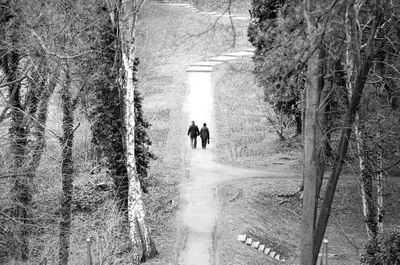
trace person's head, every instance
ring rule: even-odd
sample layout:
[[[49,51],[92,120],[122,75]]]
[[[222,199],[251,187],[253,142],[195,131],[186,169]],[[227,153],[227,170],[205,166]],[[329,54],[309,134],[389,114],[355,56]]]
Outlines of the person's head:
[[[192,125],[195,125],[195,121],[192,121]]]
[[[203,123],[203,126],[206,127],[206,123]]]

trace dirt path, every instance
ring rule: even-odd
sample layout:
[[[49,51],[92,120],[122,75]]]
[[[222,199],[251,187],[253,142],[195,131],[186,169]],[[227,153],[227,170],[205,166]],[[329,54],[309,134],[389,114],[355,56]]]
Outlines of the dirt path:
[[[214,237],[217,214],[216,189],[220,184],[247,178],[277,178],[281,179],[298,177],[298,173],[292,172],[270,171],[246,169],[224,166],[219,164],[214,161],[214,150],[210,149],[206,150],[193,150],[190,165],[189,180],[182,189],[181,224],[184,228],[185,234],[182,238],[184,243],[181,252],[179,260],[179,264],[184,265],[197,265],[216,264],[215,255],[215,246]]]
[[[295,174],[269,170],[270,171],[237,168],[218,164],[216,159],[218,136],[215,129],[214,106],[219,102],[214,102],[213,71],[218,70],[218,65],[230,60],[240,60],[240,57],[251,55],[246,39],[246,30],[248,22],[248,18],[236,15],[235,20],[238,38],[236,42],[239,48],[228,51],[230,37],[228,31],[230,17],[220,18],[219,23],[227,24],[219,27],[215,36],[201,35],[196,37],[192,40],[191,34],[205,31],[208,20],[213,21],[220,15],[214,13],[204,12],[199,12],[185,5],[153,4],[143,19],[143,25],[147,26],[143,32],[149,39],[144,38],[140,52],[143,57],[153,58],[155,63],[160,64],[156,69],[150,64],[143,63],[146,83],[151,84],[143,89],[149,93],[146,97],[146,111],[158,114],[166,113],[172,117],[170,124],[158,123],[157,127],[163,137],[166,130],[163,126],[171,128],[165,148],[174,152],[166,156],[163,152],[159,154],[168,166],[179,164],[180,159],[188,162],[188,179],[182,179],[178,217],[178,239],[175,263],[183,265],[198,265],[216,264],[216,241],[214,237],[218,212],[216,198],[216,189],[220,184],[244,178],[295,178]],[[199,149],[191,150],[188,137],[181,137],[182,131],[186,129],[192,119],[199,125],[206,121],[211,133],[211,145],[205,150]],[[152,81],[160,76],[171,77],[174,86],[168,86],[164,84],[160,87],[164,93],[150,93],[158,84]],[[188,69],[189,65],[197,65],[190,71],[183,73],[184,68]],[[162,51],[159,55],[147,47]],[[186,97],[185,104],[181,104],[186,90]],[[198,61],[198,58],[205,58],[205,61]],[[212,56],[225,54],[225,56],[212,57]],[[154,77],[150,74],[154,70]],[[186,89],[183,84],[187,85]]]
[[[213,143],[205,150],[201,149],[198,143],[198,149],[187,150],[190,154],[189,179],[183,186],[181,192],[181,205],[180,220],[181,230],[178,258],[178,264],[183,265],[198,265],[217,264],[216,255],[216,242],[215,238],[217,213],[216,188],[222,183],[245,178],[254,178],[258,177],[267,178],[293,178],[298,176],[298,173],[286,172],[274,170],[260,170],[237,168],[218,164],[215,160],[215,147],[218,136],[212,135]],[[187,97],[186,108],[188,119],[188,125],[192,119],[201,127],[202,122],[206,122],[213,135],[215,131],[214,105],[219,103],[214,101],[214,88],[212,80],[212,73],[218,69],[215,65],[220,61],[238,60],[240,56],[252,55],[248,50],[244,49],[235,53],[227,53],[234,57],[230,57],[213,57],[208,59],[188,68],[188,78],[189,92]],[[189,146],[189,139],[183,143]]]

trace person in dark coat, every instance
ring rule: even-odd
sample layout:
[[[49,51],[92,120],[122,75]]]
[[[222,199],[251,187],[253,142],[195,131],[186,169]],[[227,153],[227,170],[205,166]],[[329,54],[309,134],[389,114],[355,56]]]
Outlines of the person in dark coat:
[[[210,135],[209,130],[206,126],[206,123],[203,123],[203,126],[200,131],[200,137],[202,141],[202,148],[205,149],[206,149],[206,145],[208,142],[208,144],[210,143],[209,139],[210,141]]]
[[[199,129],[197,125],[196,126],[194,121],[192,121],[192,125],[189,127],[187,135],[190,136],[190,140],[191,146],[192,148],[196,148],[197,144],[197,137],[199,134]]]

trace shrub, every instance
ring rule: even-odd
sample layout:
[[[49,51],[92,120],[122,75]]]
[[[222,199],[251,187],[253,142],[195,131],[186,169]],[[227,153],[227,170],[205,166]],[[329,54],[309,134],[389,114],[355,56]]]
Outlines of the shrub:
[[[395,231],[385,232],[379,235],[368,242],[365,248],[365,250],[361,258],[362,264],[369,265],[400,265],[400,231]]]
[[[305,39],[303,18],[301,6],[296,0],[287,4],[282,0],[252,0],[252,20],[248,29],[248,39],[256,49],[253,59],[255,66],[254,73],[257,79],[258,84],[264,89],[264,100],[270,104],[279,118],[283,114],[291,120],[293,119],[296,125],[296,132],[301,134],[302,126],[302,108],[301,103],[303,95],[305,66],[300,61],[307,48]]]

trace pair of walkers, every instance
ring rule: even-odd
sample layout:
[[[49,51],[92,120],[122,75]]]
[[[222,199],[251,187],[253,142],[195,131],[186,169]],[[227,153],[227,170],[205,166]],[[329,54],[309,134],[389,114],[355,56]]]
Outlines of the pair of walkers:
[[[202,148],[205,149],[206,149],[207,142],[209,145],[210,143],[210,135],[209,130],[206,126],[206,123],[203,123],[203,126],[200,131],[197,125],[196,126],[194,121],[192,121],[192,123],[189,128],[187,133],[190,138],[191,146],[193,149],[196,148],[197,144],[197,136],[200,136],[202,143]]]

